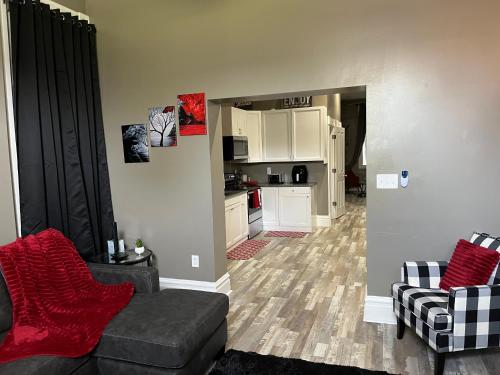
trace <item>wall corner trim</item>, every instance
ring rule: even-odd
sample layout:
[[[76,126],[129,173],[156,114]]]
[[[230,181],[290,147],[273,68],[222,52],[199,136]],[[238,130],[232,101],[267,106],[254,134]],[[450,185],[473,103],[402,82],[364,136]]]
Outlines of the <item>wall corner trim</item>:
[[[329,215],[313,215],[312,219],[313,225],[313,226],[318,227],[330,227],[331,225],[331,221],[332,221]]]
[[[230,277],[228,273],[226,273],[220,278],[214,282],[180,279],[168,278],[160,277],[160,289],[187,289],[203,291],[223,293],[230,296],[232,289],[231,291]]]
[[[396,324],[396,318],[393,311],[393,300],[391,297],[375,296],[371,296],[367,295],[365,298],[364,316],[363,320],[366,322],[384,324]]]

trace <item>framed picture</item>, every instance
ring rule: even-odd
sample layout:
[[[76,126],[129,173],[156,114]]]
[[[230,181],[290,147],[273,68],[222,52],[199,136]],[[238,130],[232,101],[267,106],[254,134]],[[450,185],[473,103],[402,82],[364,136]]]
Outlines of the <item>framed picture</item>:
[[[175,106],[167,106],[165,107],[159,107],[149,108],[149,127],[151,143],[151,147],[170,147],[177,146],[177,134],[176,127]]]
[[[136,163],[149,162],[149,153],[148,140],[146,126],[142,124],[133,124],[131,125],[125,125],[121,126],[124,157],[125,163]]]
[[[190,94],[178,95],[179,130],[181,136],[202,135],[207,135],[206,122],[206,112],[205,93],[196,93],[194,94]]]

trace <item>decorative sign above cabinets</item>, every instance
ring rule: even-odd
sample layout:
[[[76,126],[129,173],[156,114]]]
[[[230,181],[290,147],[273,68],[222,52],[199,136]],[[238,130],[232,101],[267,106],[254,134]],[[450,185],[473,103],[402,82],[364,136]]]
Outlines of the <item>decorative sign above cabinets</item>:
[[[245,110],[252,110],[253,108],[253,102],[249,101],[246,101],[242,102],[235,102],[233,107]]]
[[[304,96],[300,97],[292,97],[283,99],[283,107],[284,109],[293,108],[298,108],[311,107],[312,105],[312,96]]]

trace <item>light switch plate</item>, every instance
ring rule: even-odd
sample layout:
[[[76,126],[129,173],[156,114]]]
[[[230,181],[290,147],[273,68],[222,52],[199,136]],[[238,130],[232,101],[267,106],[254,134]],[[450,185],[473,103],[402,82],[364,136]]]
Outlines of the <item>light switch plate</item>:
[[[192,267],[195,268],[199,268],[199,256],[197,255],[192,255]]]
[[[267,175],[270,175],[272,172],[271,167],[267,167]]]
[[[399,183],[399,181],[398,174],[377,174],[377,179],[376,186],[377,184],[377,189],[398,189]]]

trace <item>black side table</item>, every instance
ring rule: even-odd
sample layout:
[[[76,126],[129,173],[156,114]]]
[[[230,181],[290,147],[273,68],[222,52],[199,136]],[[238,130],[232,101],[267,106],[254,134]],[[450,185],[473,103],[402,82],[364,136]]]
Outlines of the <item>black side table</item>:
[[[128,265],[132,265],[140,263],[147,262],[147,264],[150,268],[152,265],[152,251],[146,248],[142,254],[136,254],[134,250],[128,250],[124,251],[128,254],[128,257],[124,259],[119,260],[115,260],[109,256],[107,252],[102,254],[97,255],[91,258],[90,262],[96,263],[107,264]]]

